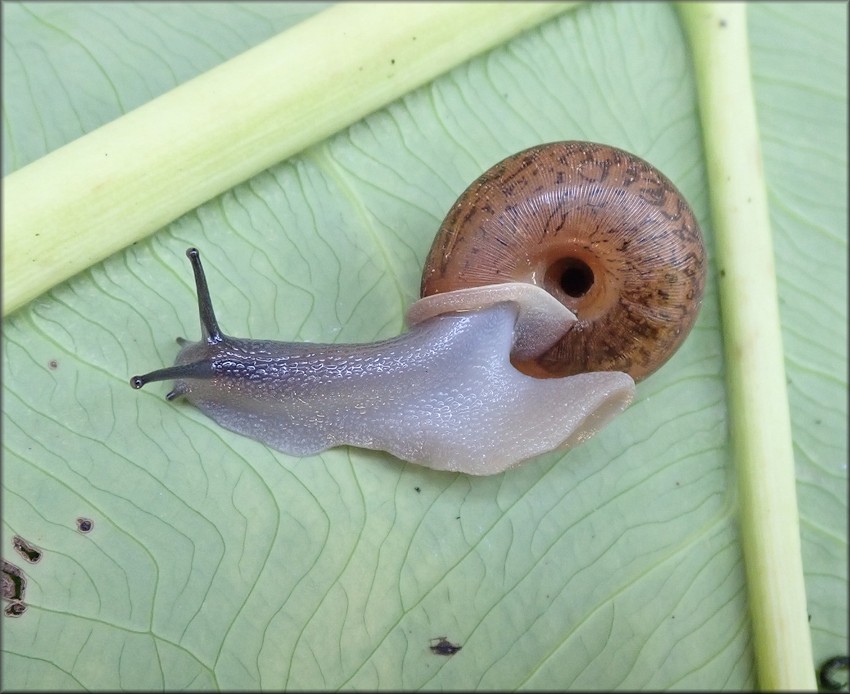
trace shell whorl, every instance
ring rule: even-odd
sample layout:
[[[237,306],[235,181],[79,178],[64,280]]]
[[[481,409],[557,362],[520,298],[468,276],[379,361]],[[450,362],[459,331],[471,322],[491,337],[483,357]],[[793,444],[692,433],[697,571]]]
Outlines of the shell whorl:
[[[528,282],[542,287],[575,313],[578,319],[556,345],[534,361],[517,364],[526,372],[540,376],[561,376],[592,371],[625,371],[638,381],[659,368],[677,350],[696,320],[705,284],[705,250],[699,226],[685,199],[667,177],[642,159],[614,147],[586,142],[567,141],[536,146],[509,157],[488,170],[460,196],[441,225],[425,263],[421,287],[422,296],[502,282]]]

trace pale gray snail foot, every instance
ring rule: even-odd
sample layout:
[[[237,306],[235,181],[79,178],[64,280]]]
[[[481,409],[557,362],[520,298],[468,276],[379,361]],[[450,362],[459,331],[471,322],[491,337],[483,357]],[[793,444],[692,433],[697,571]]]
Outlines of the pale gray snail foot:
[[[536,455],[586,440],[631,402],[635,386],[628,374],[613,372],[584,374],[558,379],[538,379],[521,374],[509,362],[517,311],[515,304],[504,303],[474,312],[439,316],[394,339],[369,345],[287,345],[288,354],[265,365],[265,373],[249,388],[225,386],[225,381],[177,381],[189,400],[220,425],[293,455],[311,455],[335,446],[348,445],[387,451],[396,457],[432,468],[478,475],[496,474]],[[245,363],[268,352],[261,343],[251,348],[234,350]]]

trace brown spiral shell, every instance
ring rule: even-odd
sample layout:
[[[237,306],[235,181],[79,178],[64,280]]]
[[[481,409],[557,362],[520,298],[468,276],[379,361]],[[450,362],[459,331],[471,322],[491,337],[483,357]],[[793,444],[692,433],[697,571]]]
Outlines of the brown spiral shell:
[[[507,282],[527,282],[540,285],[575,313],[578,319],[558,343],[533,363],[516,364],[525,372],[539,376],[562,376],[592,371],[624,371],[639,381],[660,367],[681,345],[696,320],[704,290],[706,257],[701,231],[685,199],[666,176],[642,159],[614,147],[589,142],[566,141],[540,145],[515,154],[492,167],[468,187],[452,207],[437,234],[426,261],[421,286],[422,296],[468,287]]]

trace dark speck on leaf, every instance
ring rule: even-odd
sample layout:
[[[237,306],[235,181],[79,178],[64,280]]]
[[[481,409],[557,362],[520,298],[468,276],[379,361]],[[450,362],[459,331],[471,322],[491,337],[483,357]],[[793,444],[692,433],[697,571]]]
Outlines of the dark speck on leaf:
[[[26,577],[20,568],[4,559],[2,562],[2,599],[14,602],[22,602],[25,598],[26,588],[27,582]]]
[[[12,538],[12,543],[15,550],[28,562],[33,564],[39,562],[42,557],[42,552],[36,547],[23,538],[17,535]]]
[[[11,603],[5,608],[4,613],[7,617],[11,617],[15,618],[19,617],[24,614],[27,608],[26,604],[20,601],[16,601]]]
[[[430,639],[430,649],[434,655],[450,656],[453,655],[463,648],[462,646],[449,642],[445,636],[441,636]]]

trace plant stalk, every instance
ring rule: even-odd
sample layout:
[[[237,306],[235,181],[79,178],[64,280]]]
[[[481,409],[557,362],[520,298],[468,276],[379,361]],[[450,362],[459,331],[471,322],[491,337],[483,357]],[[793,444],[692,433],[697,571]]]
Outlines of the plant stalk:
[[[737,469],[741,528],[759,685],[766,690],[816,690],[803,571],[792,440],[769,214],[750,70],[745,4],[737,3],[681,3],[678,9],[691,43],[698,90],[717,256],[733,453]]]
[[[48,289],[158,229],[206,201],[351,124],[455,66],[577,3],[343,3],[332,7],[3,178],[4,211],[3,316],[8,315]]]

